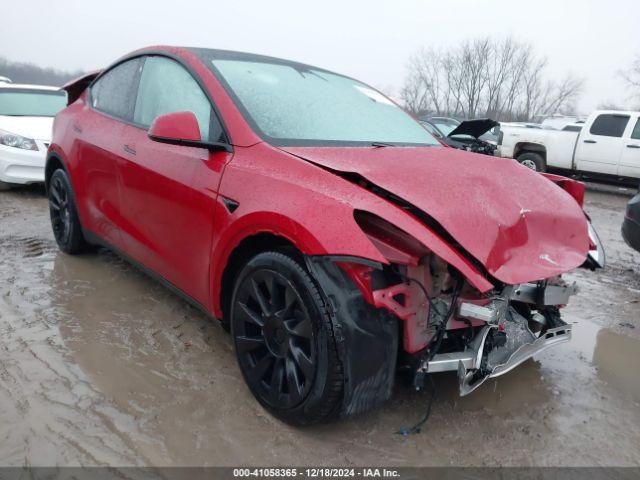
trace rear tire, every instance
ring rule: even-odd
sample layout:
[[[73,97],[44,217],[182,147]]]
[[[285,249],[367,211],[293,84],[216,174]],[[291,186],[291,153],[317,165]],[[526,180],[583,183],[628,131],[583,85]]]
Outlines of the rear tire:
[[[546,163],[544,159],[540,154],[532,152],[526,152],[521,154],[517,156],[517,161],[528,168],[538,172],[542,173],[546,171]]]
[[[69,178],[66,172],[62,169],[57,169],[51,176],[48,186],[48,192],[50,215],[54,236],[59,247],[62,251],[68,254],[76,254],[86,249],[88,245],[83,235],[82,230],[75,203],[75,198]]]
[[[272,414],[283,421],[295,425],[307,425],[329,420],[334,416],[341,402],[343,390],[343,369],[338,357],[332,326],[319,290],[306,270],[290,256],[277,252],[264,252],[250,259],[236,279],[230,312],[231,330],[238,362],[246,383],[259,403]]]

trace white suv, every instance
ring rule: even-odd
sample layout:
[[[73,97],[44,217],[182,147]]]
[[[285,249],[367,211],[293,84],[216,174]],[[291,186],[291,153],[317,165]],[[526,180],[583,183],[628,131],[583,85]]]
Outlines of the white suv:
[[[54,116],[66,105],[66,93],[54,87],[15,84],[0,80],[0,189],[6,189],[12,184],[24,184],[44,181],[44,168],[47,149],[50,143]]]

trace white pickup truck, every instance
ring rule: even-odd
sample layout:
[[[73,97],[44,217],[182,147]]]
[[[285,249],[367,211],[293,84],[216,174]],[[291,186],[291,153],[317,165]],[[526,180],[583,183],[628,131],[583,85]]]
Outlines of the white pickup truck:
[[[594,111],[580,129],[577,123],[571,129],[555,130],[503,125],[498,142],[497,155],[515,159],[527,167],[543,172],[549,169],[558,169],[578,172],[586,175],[636,179],[640,178],[640,112],[622,111]]]

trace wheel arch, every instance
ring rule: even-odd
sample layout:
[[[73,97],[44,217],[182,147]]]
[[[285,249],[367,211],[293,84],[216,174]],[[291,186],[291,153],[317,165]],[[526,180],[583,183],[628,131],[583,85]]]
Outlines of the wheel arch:
[[[547,157],[547,150],[545,145],[537,143],[531,142],[521,142],[516,144],[514,151],[513,157],[517,159],[518,156],[527,153],[536,153],[541,155],[546,163]]]
[[[61,156],[57,152],[53,152],[48,154],[45,165],[45,188],[48,192],[48,187],[50,179],[53,174],[57,169],[61,168],[69,175],[68,170]]]
[[[217,317],[221,319],[224,325],[228,325],[229,319],[229,312],[235,280],[246,262],[255,255],[268,251],[275,251],[286,252],[295,257],[302,256],[302,252],[290,238],[268,231],[259,231],[242,238],[228,254],[224,262],[224,267],[217,283],[219,286],[217,294],[214,287],[214,311]]]

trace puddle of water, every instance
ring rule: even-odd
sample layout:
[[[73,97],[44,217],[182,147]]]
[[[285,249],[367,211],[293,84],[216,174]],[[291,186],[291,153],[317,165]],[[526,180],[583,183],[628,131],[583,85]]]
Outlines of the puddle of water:
[[[640,400],[640,383],[638,375],[640,368],[640,341],[634,338],[619,334],[610,329],[601,327],[589,321],[577,321],[573,323],[572,334],[572,339],[568,347],[581,354],[583,359],[593,366],[599,380],[623,393],[632,395],[635,399]]]
[[[609,330],[601,329],[598,333],[593,355],[593,363],[597,368],[598,376],[605,382],[621,391],[629,391],[636,399],[640,400],[640,383],[638,373],[640,369],[640,342],[632,338],[620,335]]]

